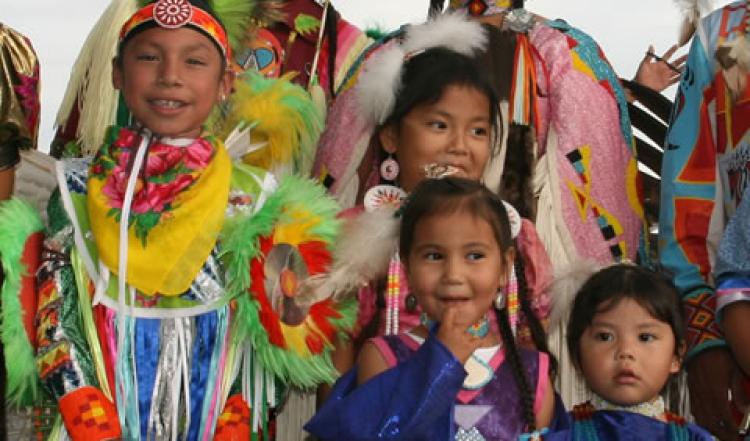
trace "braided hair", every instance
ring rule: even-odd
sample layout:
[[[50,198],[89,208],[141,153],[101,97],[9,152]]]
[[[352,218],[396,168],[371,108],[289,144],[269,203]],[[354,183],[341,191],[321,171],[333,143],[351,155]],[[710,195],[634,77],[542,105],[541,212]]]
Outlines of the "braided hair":
[[[508,215],[501,199],[481,183],[468,179],[453,177],[438,179],[425,179],[416,186],[403,209],[399,245],[402,258],[409,255],[413,242],[417,223],[422,219],[439,213],[443,214],[463,210],[488,222],[491,227],[500,250],[504,252],[513,246]],[[536,431],[536,420],[534,410],[534,394],[511,329],[507,308],[494,309],[508,360],[519,391],[521,406],[526,426],[526,431]],[[537,320],[538,328],[532,332],[543,348],[547,345],[542,343],[544,332]],[[527,306],[525,311],[531,312],[529,322],[534,316],[529,304],[528,296],[524,294]],[[522,283],[524,292],[528,291],[524,277],[519,285],[519,294]]]
[[[549,349],[546,332],[541,322],[531,306],[530,292],[525,274],[525,264],[520,252],[516,256],[514,264],[518,286],[518,295],[521,311],[526,319],[534,346],[538,351],[546,353],[550,361],[550,371],[552,376],[556,374],[557,363],[556,359]]]

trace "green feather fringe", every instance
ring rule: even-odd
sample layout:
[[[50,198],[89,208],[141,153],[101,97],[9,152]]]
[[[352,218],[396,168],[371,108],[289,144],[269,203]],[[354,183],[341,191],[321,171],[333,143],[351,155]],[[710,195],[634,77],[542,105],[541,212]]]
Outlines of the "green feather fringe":
[[[323,220],[317,225],[312,227],[310,231],[332,246],[340,228],[340,221],[335,218],[340,209],[335,201],[325,194],[324,189],[310,180],[295,176],[287,176],[281,183],[277,191],[272,194],[256,215],[227,220],[222,237],[230,291],[237,300],[238,307],[233,334],[234,344],[249,340],[262,364],[284,382],[301,387],[313,387],[323,382],[332,382],[337,375],[330,359],[330,347],[317,356],[305,357],[271,344],[259,318],[259,304],[246,293],[252,283],[249,272],[249,261],[259,255],[259,239],[272,233],[276,224],[285,221],[285,210],[297,207]],[[342,336],[352,329],[356,320],[357,306],[356,301],[338,304],[340,318],[330,320]]]
[[[43,229],[42,223],[37,213],[29,204],[17,199],[0,202],[0,258],[5,274],[5,278],[0,295],[2,299],[2,311],[0,311],[0,337],[4,345],[4,353],[6,364],[7,380],[6,401],[13,406],[26,406],[35,402],[39,393],[39,378],[36,368],[35,351],[27,336],[22,317],[26,313],[36,314],[36,311],[23,311],[18,297],[25,270],[21,260],[27,238],[33,234]]]
[[[246,33],[256,8],[256,2],[253,0],[211,0],[210,5],[216,15],[223,24],[229,39],[230,45],[233,51],[239,51],[246,37]]]
[[[300,13],[295,17],[294,22],[295,31],[302,35],[314,34],[318,30],[320,26],[320,21],[319,17],[315,17],[304,13]]]

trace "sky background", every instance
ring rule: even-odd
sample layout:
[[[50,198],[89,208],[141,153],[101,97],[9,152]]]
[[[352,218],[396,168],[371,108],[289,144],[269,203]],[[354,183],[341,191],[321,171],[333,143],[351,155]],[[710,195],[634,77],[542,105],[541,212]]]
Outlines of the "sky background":
[[[598,41],[620,77],[631,78],[649,45],[653,43],[659,55],[676,42],[681,17],[674,0],[527,0],[526,8],[548,18],[562,18],[585,31]],[[42,115],[40,129],[39,148],[46,151],[52,136],[55,115],[62,99],[72,65],[84,40],[101,13],[109,4],[109,0],[0,0],[0,21],[28,36],[40,57],[42,77]],[[334,5],[346,19],[361,27],[376,26],[391,30],[404,23],[424,21],[429,0],[333,0]],[[713,6],[717,7],[730,2],[725,0],[713,0]],[[665,92],[672,99],[674,92],[674,87]]]

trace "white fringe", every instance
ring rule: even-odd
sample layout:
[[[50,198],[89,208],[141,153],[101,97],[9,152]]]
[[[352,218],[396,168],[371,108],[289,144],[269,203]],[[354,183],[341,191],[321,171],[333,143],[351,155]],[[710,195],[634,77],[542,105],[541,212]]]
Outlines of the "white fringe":
[[[59,127],[66,124],[74,105],[78,104],[80,115],[76,132],[76,139],[80,142],[84,155],[95,153],[104,138],[107,128],[115,122],[118,94],[112,83],[112,60],[116,54],[120,27],[137,9],[137,0],[113,0],[89,34],[73,67],[66,91],[54,124]]]
[[[556,160],[558,147],[556,131],[549,129],[545,154],[538,159],[534,174],[534,192],[538,199],[536,225],[540,239],[547,249],[556,276],[566,274],[573,263],[579,259],[575,252],[575,247],[561,217],[562,209],[560,205],[561,197],[556,166]],[[559,392],[566,406],[569,407],[587,400],[590,394],[581,375],[576,370],[567,350],[565,326],[567,321],[562,321],[555,325],[550,325],[548,333],[549,348],[558,360],[558,372],[556,388]]]

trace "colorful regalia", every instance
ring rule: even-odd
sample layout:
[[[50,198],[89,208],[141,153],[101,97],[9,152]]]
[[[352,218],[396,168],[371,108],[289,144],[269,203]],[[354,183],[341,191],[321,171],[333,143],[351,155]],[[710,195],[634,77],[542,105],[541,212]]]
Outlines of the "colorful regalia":
[[[19,151],[24,149],[35,148],[36,145],[40,106],[39,99],[39,66],[36,54],[29,40],[24,36],[0,22],[0,171],[6,170],[16,165],[20,160]]]
[[[578,405],[567,415],[558,420],[559,427],[564,429],[550,432],[543,437],[544,441],[599,441],[610,440],[614,441],[637,440],[670,441],[710,441],[714,438],[705,430],[693,424],[687,423],[684,418],[669,412],[663,412],[663,401],[662,410],[666,421],[632,411],[622,410],[599,410],[589,402]]]
[[[717,298],[711,274],[716,268],[716,249],[726,225],[733,218],[746,190],[750,168],[750,88],[746,85],[750,71],[748,38],[749,2],[737,1],[715,11],[700,21],[690,49],[685,72],[678,89],[664,153],[662,172],[660,226],[660,260],[674,275],[675,282],[681,292],[686,313],[687,326],[688,357],[704,349],[724,344],[716,318]]]
[[[340,378],[327,401],[305,428],[322,440],[371,440],[378,439],[401,440],[476,440],[517,439],[524,429],[520,404],[498,406],[499,402],[520,403],[519,394],[509,363],[505,363],[503,346],[479,349],[471,357],[490,372],[485,383],[465,387],[466,370],[432,334],[426,341],[410,333],[376,338],[373,342],[391,368],[360,385],[356,385],[356,368]],[[528,350],[519,350],[532,390],[535,412],[539,410],[549,384],[548,359],[546,354]]]
[[[714,270],[714,276],[716,280],[716,308],[717,320],[721,322],[723,309],[736,302],[750,302],[750,197],[746,194],[743,198],[734,215],[728,224],[721,239],[716,258],[716,264]],[[747,409],[742,410],[733,401],[730,405],[736,421],[740,422],[747,418]],[[747,396],[750,392],[750,377],[746,375],[740,381],[743,393]],[[743,440],[750,440],[750,434],[746,434]]]
[[[503,30],[491,29],[488,46],[477,56],[498,83],[508,77],[503,125],[508,136],[500,140],[499,153],[490,161],[484,180],[490,188],[496,189],[525,216],[533,221],[556,272],[564,272],[572,265],[582,261],[592,261],[602,264],[644,257],[643,210],[639,192],[637,163],[625,96],[616,75],[599,47],[591,37],[562,21],[547,21],[522,10],[510,10],[510,2],[452,1],[450,8],[478,15],[501,12],[507,23]],[[357,88],[368,61],[390,47],[406,32],[402,29],[369,47],[351,70],[329,112],[328,122],[321,139],[313,171],[343,206],[353,206],[361,200],[366,190],[378,184],[378,165],[382,158],[373,137],[379,122],[360,110]],[[581,381],[569,382],[574,370],[565,354],[564,336],[553,329],[552,346],[561,360],[561,392],[567,403],[581,402],[585,397],[585,387]],[[492,72],[493,65],[513,66],[506,72]],[[508,53],[493,53],[497,47],[512,47]],[[494,57],[507,57],[508,63],[499,63]],[[511,188],[509,182],[521,182],[520,188]]]
[[[330,259],[330,248],[337,229],[337,205],[323,195],[323,190],[302,178],[288,177],[279,182],[263,170],[232,162],[220,141],[210,136],[196,139],[156,139],[147,130],[113,127],[98,154],[93,158],[66,160],[57,164],[59,188],[49,203],[50,225],[44,228],[32,209],[15,199],[0,207],[1,252],[8,279],[3,287],[3,338],[20,368],[9,381],[10,396],[17,399],[37,393],[38,376],[45,390],[58,401],[64,429],[73,440],[123,439],[246,439],[264,427],[282,389],[290,385],[309,387],[335,378],[327,353],[336,334],[353,325],[355,305],[325,301],[302,307],[294,301],[301,280],[324,271]],[[145,155],[129,213],[123,211],[133,157]],[[22,319],[36,316],[34,329],[25,328]],[[123,216],[129,216],[129,229],[119,227]],[[41,231],[46,236],[39,252]]]

